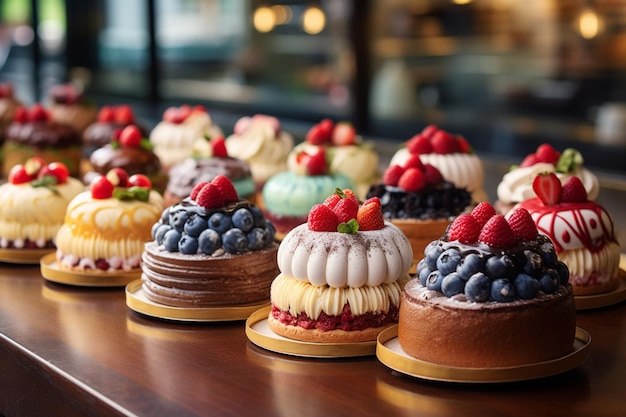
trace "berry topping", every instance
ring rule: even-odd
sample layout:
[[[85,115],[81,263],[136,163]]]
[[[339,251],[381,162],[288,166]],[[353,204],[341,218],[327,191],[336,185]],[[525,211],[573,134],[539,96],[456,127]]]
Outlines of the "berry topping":
[[[408,168],[399,179],[398,184],[399,187],[409,192],[416,192],[420,190],[425,186],[426,182],[425,176],[421,169],[417,168]]]
[[[109,106],[103,106],[99,111],[97,116],[97,120],[98,122],[107,123],[113,122],[115,119],[115,111],[113,107]]]
[[[349,122],[340,122],[335,125],[331,119],[324,119],[310,128],[305,137],[305,142],[315,145],[323,145],[344,146],[356,144],[356,131],[353,125]]]
[[[338,201],[333,210],[336,214],[339,221],[339,223],[346,223],[352,219],[356,219],[359,208],[359,203],[355,196],[346,196]]]
[[[455,218],[448,229],[448,240],[457,240],[464,244],[468,244],[476,242],[480,235],[481,227],[478,221],[470,214],[464,213]]]
[[[191,113],[191,107],[188,105],[183,105],[180,107],[170,107],[166,109],[163,115],[163,120],[175,124],[180,124],[184,122]]]
[[[194,186],[190,194],[190,199],[196,201],[197,196],[200,191],[205,185],[209,184],[209,182],[205,181],[201,181],[203,182],[200,182]]]
[[[60,162],[53,162],[49,164],[48,163],[47,167],[47,175],[55,176],[57,184],[61,184],[66,183],[69,176],[69,171],[66,165]],[[38,176],[41,176],[41,170]]]
[[[20,124],[28,122],[29,120],[28,110],[24,107],[20,106],[16,108],[16,109],[13,116],[13,120],[17,123],[21,123]]]
[[[440,129],[435,125],[427,125],[423,130],[421,133],[422,135],[430,140],[433,137],[434,133],[438,131]]]
[[[384,221],[380,199],[377,197],[370,198],[361,205],[352,190],[348,189],[342,190],[336,189],[334,193],[331,195],[321,204],[324,208],[314,206],[310,212],[307,222],[310,230],[319,231],[334,231],[351,234],[358,232],[360,230],[365,231],[382,229],[384,226]]]
[[[127,172],[123,169],[118,167],[119,168],[113,168],[107,172],[106,176],[109,181],[116,187],[128,187],[129,181],[129,177]]]
[[[129,105],[121,105],[114,109],[114,119],[117,124],[124,126],[129,125],[135,123],[135,118],[134,113],[132,109]]]
[[[17,185],[30,182],[34,178],[32,175],[28,174],[23,164],[18,164],[13,166],[10,171],[8,175],[8,181],[12,184]]]
[[[556,165],[556,164],[560,157],[560,152],[559,152],[549,144],[541,144],[537,149],[535,153],[538,162],[550,163],[551,164]]]
[[[13,89],[12,84],[4,82],[0,83],[0,98],[9,98],[13,97]]]
[[[392,165],[385,170],[382,180],[385,185],[393,186],[397,186],[399,181],[401,177],[405,172],[405,168],[399,165]]]
[[[214,184],[210,183],[202,188],[198,193],[195,200],[197,203],[199,205],[206,208],[218,208],[223,206],[224,202],[223,197],[218,188]]]
[[[304,175],[314,176],[323,175],[327,173],[328,168],[326,160],[326,154],[324,148],[318,147],[313,151],[309,152],[303,151],[299,153],[296,157],[296,159],[300,166],[303,170]]]
[[[537,228],[530,214],[527,210],[518,207],[509,213],[506,217],[512,231],[517,239],[526,240],[531,240],[536,238],[537,234]]]
[[[562,185],[561,198],[561,202],[583,202],[587,201],[587,193],[585,188],[582,182],[578,177],[572,176],[567,179]]]
[[[225,140],[223,136],[219,136],[210,140],[210,142],[214,158],[215,157],[221,158],[225,158],[229,156],[228,155],[227,149],[225,144]]]
[[[307,223],[310,230],[322,232],[336,232],[339,224],[338,218],[334,211],[325,205],[323,204],[318,204],[313,206],[309,213],[307,220]]]
[[[334,123],[329,119],[323,119],[321,122],[313,126],[306,134],[305,141],[314,145],[321,145],[330,142],[333,129],[334,129]]]
[[[417,134],[407,141],[406,146],[410,153],[415,154],[428,154],[433,152],[433,148],[430,141],[427,137],[420,133],[421,134]]]
[[[351,145],[355,143],[356,136],[356,132],[354,127],[351,123],[347,122],[338,122],[335,126],[332,132],[331,140],[333,145],[338,146],[344,146]]]
[[[226,204],[233,203],[239,200],[238,195],[231,181],[226,176],[222,175],[217,175],[211,182],[218,190],[222,196],[225,205]]]
[[[500,247],[511,247],[515,242],[515,236],[504,216],[497,214],[489,219],[483,227],[479,236],[479,241],[491,246]]]
[[[537,175],[533,181],[532,187],[538,197],[544,204],[549,206],[559,204],[561,197],[561,189],[562,187],[559,179],[554,173],[550,172],[551,173],[544,173]]]
[[[459,135],[454,135],[433,125],[429,125],[424,128],[422,132],[415,135],[405,143],[408,151],[413,154],[425,154],[434,153],[439,154],[462,153],[471,153],[472,149],[466,139]]]
[[[30,108],[28,112],[28,117],[30,121],[45,121],[50,120],[50,115],[49,113],[41,104],[37,103]]]
[[[140,147],[142,140],[142,135],[140,129],[135,125],[129,125],[121,130],[118,140],[121,146],[129,148],[132,147]]]
[[[360,207],[359,207],[356,218],[359,225],[359,229],[363,231],[374,230],[381,230],[384,226],[384,221],[380,199],[377,197],[373,197],[365,201]]]
[[[91,181],[90,186],[91,194],[94,199],[105,199],[109,198],[113,196],[114,186],[105,176],[99,175]]]
[[[439,170],[434,166],[430,164],[424,164],[423,170],[425,178],[427,184],[436,184],[440,183],[444,181],[443,177]]]
[[[145,175],[141,174],[134,174],[128,178],[128,186],[131,187],[138,187],[150,189],[151,187],[151,182],[149,178]]]
[[[78,103],[82,97],[82,93],[78,90],[76,86],[68,83],[69,84],[59,84],[52,87],[49,94],[53,102],[59,104],[63,104],[72,105]]]
[[[412,168],[416,168],[420,170],[424,170],[424,165],[419,156],[420,155],[413,154],[405,161],[404,166],[405,169]]]
[[[45,166],[46,162],[40,157],[36,156],[30,158],[26,161],[24,165],[24,169],[25,169],[27,174],[36,177],[41,168]]]
[[[447,154],[459,152],[460,148],[456,139],[453,135],[443,130],[439,130],[433,134],[431,140],[431,144],[433,148],[434,153],[439,154]]]
[[[496,214],[496,212],[493,206],[487,202],[481,202],[472,210],[471,214],[477,221],[481,228],[486,224],[488,220]]]

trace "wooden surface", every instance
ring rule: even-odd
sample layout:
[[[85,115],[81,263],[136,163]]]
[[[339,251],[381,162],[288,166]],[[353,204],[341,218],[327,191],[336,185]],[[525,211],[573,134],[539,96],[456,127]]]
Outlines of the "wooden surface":
[[[244,322],[193,324],[166,322],[141,316],[127,308],[123,289],[76,288],[50,283],[42,279],[38,267],[0,264],[0,414],[7,416],[107,416],[111,415],[170,416],[459,416],[470,414],[478,416],[625,416],[626,409],[626,303],[603,309],[578,313],[577,325],[589,332],[592,338],[590,356],[582,366],[561,375],[532,381],[486,385],[435,383],[397,374],[379,362],[375,356],[349,359],[306,359],[271,353],[252,344],[246,339]]]

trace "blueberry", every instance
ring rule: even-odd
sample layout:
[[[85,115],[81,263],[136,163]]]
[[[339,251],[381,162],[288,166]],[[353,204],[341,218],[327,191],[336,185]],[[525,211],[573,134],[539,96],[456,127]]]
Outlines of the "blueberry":
[[[456,271],[458,265],[462,257],[461,253],[455,249],[447,249],[441,254],[437,260],[437,268],[444,276]]]
[[[515,290],[509,279],[505,278],[500,278],[492,282],[491,287],[491,299],[498,302],[509,302],[514,300],[515,296]]]
[[[226,251],[230,253],[242,253],[246,251],[248,245],[246,236],[241,229],[236,228],[232,228],[223,234],[222,238],[223,246]]]
[[[548,268],[554,268],[557,261],[557,257],[554,246],[552,242],[547,242],[542,244],[540,249],[541,249],[542,254],[541,254],[544,265]]]
[[[160,221],[165,224],[169,224],[170,215],[170,211],[171,207],[167,207],[162,213]]]
[[[426,286],[426,280],[429,274],[432,272],[426,261],[426,259],[421,259],[418,263],[418,264],[416,268],[417,275],[420,282],[423,286]]]
[[[538,278],[544,270],[544,263],[541,255],[526,249],[525,253],[526,261],[523,267],[523,272],[528,275]]]
[[[155,239],[156,235],[156,233],[158,229],[162,224],[161,222],[157,222],[155,223],[154,223],[151,229],[151,236],[153,240]]]
[[[188,235],[195,237],[198,237],[202,231],[207,229],[208,225],[206,220],[200,215],[194,214],[189,219],[184,226],[184,232]]]
[[[184,234],[181,238],[178,243],[178,249],[180,253],[187,254],[193,254],[197,253],[199,245],[197,238],[186,234]]]
[[[470,301],[477,302],[485,302],[489,300],[490,296],[490,291],[491,283],[488,277],[484,273],[480,272],[471,276],[466,283],[464,292]]]
[[[211,255],[218,249],[222,246],[221,239],[220,235],[214,230],[210,229],[206,229],[199,234],[198,240],[199,250],[203,253],[207,255]]]
[[[253,217],[254,221],[254,227],[258,227],[262,228],[265,227],[266,221],[261,210],[257,207],[253,205],[250,209],[250,211]]]
[[[425,247],[424,252],[425,258],[431,270],[437,269],[437,260],[443,251],[443,250],[439,245],[439,241],[435,240],[430,243]]]
[[[560,277],[558,272],[554,269],[549,268],[545,270],[543,274],[539,280],[540,286],[542,291],[547,294],[551,294],[557,291],[560,285]]]
[[[431,272],[428,276],[426,280],[426,286],[428,290],[436,291],[441,292],[441,288],[442,282],[444,276],[440,273],[441,272],[436,270]]]
[[[171,226],[167,224],[160,224],[154,236],[154,239],[158,245],[164,244],[163,243],[164,237],[167,232],[173,229],[172,228]]]
[[[234,226],[240,229],[245,233],[249,231],[253,228],[254,224],[254,219],[252,214],[249,209],[244,208],[240,208],[233,213],[231,219]]]
[[[166,232],[163,238],[163,245],[166,251],[171,252],[178,252],[178,243],[182,235],[179,231],[173,228]]]
[[[184,226],[186,222],[189,217],[189,213],[187,211],[183,210],[176,210],[174,213],[170,213],[170,224],[174,227],[179,231],[181,232],[184,230]]]
[[[249,250],[258,250],[262,249],[267,246],[269,241],[267,229],[256,227],[246,234],[247,241],[247,245]]]
[[[266,225],[265,226],[268,231],[268,238],[272,243],[275,239],[275,237],[276,231],[275,226],[269,221],[266,221]]]
[[[482,259],[479,255],[474,253],[470,253],[461,259],[457,267],[457,272],[462,279],[467,280],[473,275],[478,272],[483,272],[483,264]]]
[[[557,261],[554,269],[556,270],[559,276],[561,285],[565,285],[568,283],[569,279],[569,270],[567,266],[564,262],[560,261]]]
[[[520,298],[525,299],[531,299],[536,297],[538,292],[540,288],[540,284],[538,280],[526,274],[521,273],[517,275],[513,282],[516,292]]]
[[[506,277],[510,274],[513,269],[514,264],[511,259],[506,254],[501,256],[493,256],[488,259],[485,265],[485,271],[487,276],[493,280],[500,278]]]
[[[441,292],[448,297],[451,297],[457,294],[463,293],[465,286],[466,282],[456,272],[452,272],[444,277],[441,283]]]
[[[211,215],[208,220],[208,227],[214,230],[220,234],[224,233],[232,227],[231,218],[223,213],[218,212]]]

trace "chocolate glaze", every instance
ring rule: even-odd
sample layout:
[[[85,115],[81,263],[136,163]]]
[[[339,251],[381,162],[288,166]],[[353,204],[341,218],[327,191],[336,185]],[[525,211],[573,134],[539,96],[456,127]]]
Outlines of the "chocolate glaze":
[[[189,195],[194,186],[199,183],[204,181],[209,182],[218,175],[224,175],[233,181],[251,177],[250,168],[246,162],[238,159],[228,157],[226,158],[188,158],[181,162],[172,166],[169,172],[169,181],[167,187],[167,192],[179,197],[184,197]]]
[[[6,141],[12,141],[21,144],[37,148],[54,147],[62,147],[81,146],[81,140],[79,134],[70,126],[52,121],[36,121],[32,122],[22,123],[13,122],[7,127],[6,134]]]
[[[140,174],[150,175],[161,171],[161,165],[159,159],[153,151],[138,147],[123,147],[115,148],[109,144],[96,150],[90,157],[90,161],[95,171],[101,174],[106,174],[111,168],[123,168],[129,175]]]

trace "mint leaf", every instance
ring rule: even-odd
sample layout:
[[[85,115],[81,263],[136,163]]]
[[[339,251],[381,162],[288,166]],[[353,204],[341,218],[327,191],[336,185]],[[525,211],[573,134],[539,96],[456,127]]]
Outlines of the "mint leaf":
[[[51,175],[46,175],[36,180],[30,181],[30,185],[35,188],[42,187],[49,189],[52,192],[56,194],[60,194],[58,190],[53,186],[58,184],[58,180],[55,176]]]
[[[337,230],[339,233],[353,234],[357,233],[359,229],[359,225],[356,219],[353,218],[347,222],[344,222],[338,225]]]
[[[115,188],[113,194],[114,197],[122,201],[139,200],[144,202],[149,200],[149,196],[150,190],[146,188],[135,186],[128,188]]]
[[[557,163],[555,168],[557,172],[563,173],[567,173],[572,171],[578,166],[582,165],[584,161],[582,155],[578,150],[571,148],[566,148],[562,153]]]

